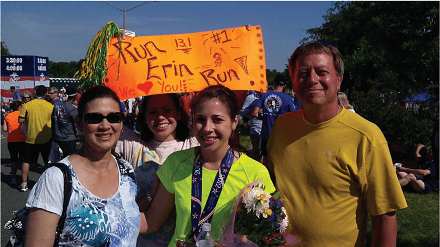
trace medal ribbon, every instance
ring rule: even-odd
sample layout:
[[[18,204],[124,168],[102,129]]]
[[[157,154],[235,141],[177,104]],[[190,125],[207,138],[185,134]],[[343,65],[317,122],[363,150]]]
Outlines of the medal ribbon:
[[[201,213],[202,201],[202,168],[203,162],[199,151],[194,162],[192,180],[191,208],[192,227],[194,234],[194,238],[196,242],[199,235],[202,230],[202,224],[206,222],[210,222],[220,195],[228,175],[234,159],[234,152],[229,147],[228,150],[220,165],[218,172],[216,176],[209,195],[203,211]]]

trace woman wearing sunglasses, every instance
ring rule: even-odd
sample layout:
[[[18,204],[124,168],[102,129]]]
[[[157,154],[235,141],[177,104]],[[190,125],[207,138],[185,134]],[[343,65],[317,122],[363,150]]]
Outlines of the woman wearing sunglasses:
[[[131,163],[135,169],[136,179],[140,188],[137,199],[141,211],[146,210],[155,196],[159,182],[156,172],[171,153],[200,145],[194,137],[190,137],[190,129],[188,125],[188,117],[180,104],[180,100],[178,94],[164,94],[144,97],[137,120],[141,135],[137,134],[128,128],[124,126],[123,130],[115,149],[115,152]],[[175,228],[175,213],[173,212],[167,220],[163,227],[155,233],[140,235],[137,242],[137,246],[167,246],[171,239]]]
[[[139,231],[140,223],[139,208],[135,201],[137,190],[132,166],[126,160],[116,159],[111,153],[112,149],[121,134],[123,115],[120,111],[120,102],[116,93],[109,88],[102,86],[96,86],[86,91],[82,96],[78,106],[78,114],[75,120],[76,127],[84,135],[84,142],[81,150],[76,154],[71,155],[60,161],[68,166],[72,175],[72,194],[68,205],[66,218],[59,245],[66,246],[135,246]],[[51,167],[44,172],[30,193],[26,206],[31,208],[27,224],[26,235],[26,246],[53,246],[56,227],[62,211],[64,179],[61,171],[55,167]]]
[[[193,120],[193,128],[194,134],[201,146],[172,153],[157,172],[160,182],[156,196],[147,212],[141,212],[142,221],[141,233],[155,232],[161,226],[175,206],[177,214],[176,227],[170,246],[176,246],[177,240],[184,240],[187,235],[194,231],[197,237],[203,222],[211,222],[213,235],[217,242],[221,240],[220,232],[222,227],[228,223],[232,213],[230,209],[242,188],[261,177],[267,192],[272,193],[275,189],[267,169],[261,164],[240,152],[241,148],[235,131],[238,121],[239,108],[236,95],[229,89],[221,85],[206,87],[192,102],[191,109]]]
[[[32,100],[33,98],[32,99],[32,94],[28,91],[23,91],[21,94],[21,99],[22,97],[23,104],[28,102]]]

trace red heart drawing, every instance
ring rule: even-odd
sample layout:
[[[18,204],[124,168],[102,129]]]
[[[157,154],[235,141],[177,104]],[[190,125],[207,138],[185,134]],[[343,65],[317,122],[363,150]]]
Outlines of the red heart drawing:
[[[138,89],[143,91],[144,93],[145,91],[145,95],[148,95],[149,92],[153,86],[153,83],[151,81],[147,81],[147,82],[140,84],[137,85],[137,87]]]

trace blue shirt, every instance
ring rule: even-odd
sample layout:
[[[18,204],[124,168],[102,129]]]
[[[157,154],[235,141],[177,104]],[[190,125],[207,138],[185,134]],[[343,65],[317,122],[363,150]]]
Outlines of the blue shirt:
[[[255,105],[261,109],[263,109],[263,121],[261,133],[262,138],[268,139],[271,129],[275,122],[277,118],[281,115],[285,113],[290,112],[297,110],[294,105],[293,100],[291,95],[281,92],[273,91],[269,91],[271,92],[264,93],[258,100]]]
[[[16,91],[15,91],[13,96],[13,100],[16,100],[21,98],[20,95],[20,93]]]
[[[122,101],[120,102],[121,104],[121,111],[122,113],[126,113],[127,111],[125,105],[126,104]]]

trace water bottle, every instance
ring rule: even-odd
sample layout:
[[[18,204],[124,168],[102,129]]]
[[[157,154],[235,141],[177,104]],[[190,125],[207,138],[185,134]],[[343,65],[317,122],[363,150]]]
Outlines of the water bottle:
[[[202,232],[201,232],[197,241],[196,244],[197,247],[214,247],[214,238],[211,233],[211,224],[209,223],[204,223],[202,226]]]

